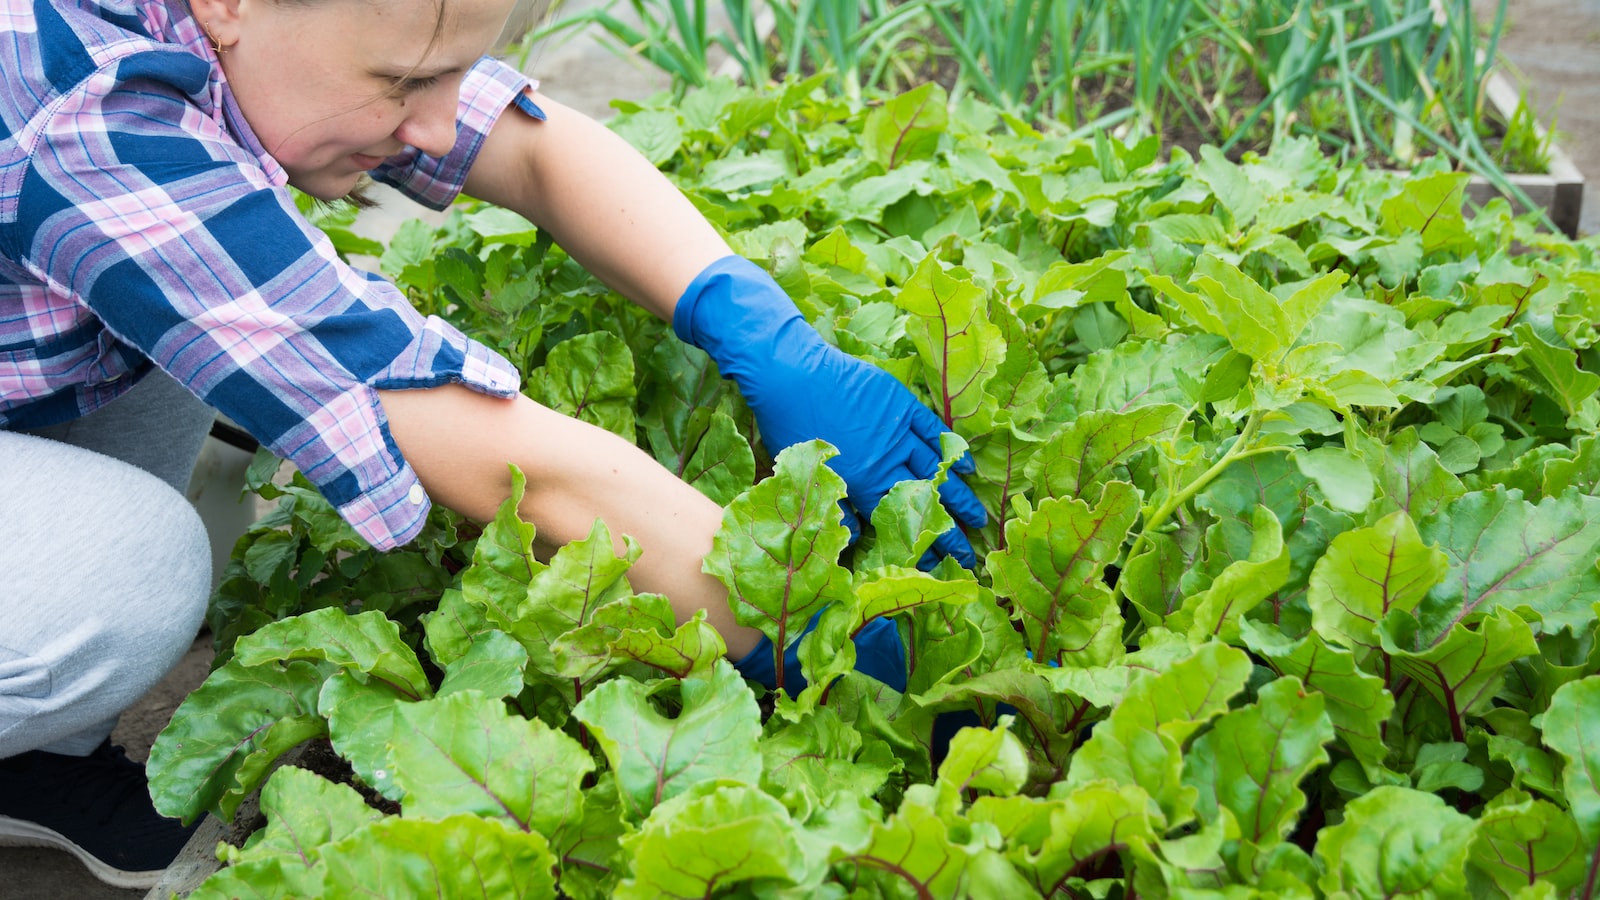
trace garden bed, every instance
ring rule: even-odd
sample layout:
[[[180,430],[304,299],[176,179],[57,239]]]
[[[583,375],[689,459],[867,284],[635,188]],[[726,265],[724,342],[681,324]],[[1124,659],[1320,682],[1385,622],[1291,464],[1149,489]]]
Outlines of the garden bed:
[[[801,444],[769,463],[738,398],[655,319],[597,286],[525,224],[489,208],[461,207],[445,227],[403,229],[382,262],[418,305],[498,347],[526,372],[530,395],[628,437],[729,510],[711,564],[742,618],[799,628],[821,604],[830,608],[800,654],[815,689],[763,708],[700,625],[662,620],[657,599],[632,593],[603,530],[544,564],[529,557],[513,501],[480,535],[438,510],[421,544],[379,557],[339,530],[307,484],[256,486],[291,503],[246,536],[220,591],[213,621],[228,661],[186,704],[150,755],[156,801],[171,812],[229,811],[258,787],[285,747],[322,735],[401,815],[380,812],[352,791],[285,767],[266,781],[269,834],[314,813],[334,824],[291,856],[269,836],[216,878],[304,891],[419,858],[440,841],[492,841],[482,871],[550,874],[570,896],[696,895],[736,885],[930,895],[1143,894],[1207,888],[1369,894],[1379,878],[1511,895],[1520,881],[1580,894],[1600,870],[1600,805],[1580,713],[1600,701],[1595,599],[1600,599],[1600,403],[1591,305],[1600,294],[1594,247],[1542,232],[1498,202],[1466,214],[1467,176],[1428,165],[1403,178],[1332,163],[1303,140],[1240,163],[1213,151],[1159,165],[1157,143],[1043,137],[970,103],[951,110],[931,88],[854,110],[811,83],[760,96],[722,85],[675,103],[628,105],[615,125],[726,227],[738,250],[767,264],[826,335],[912,384],[959,434],[978,464],[968,481],[990,511],[976,571],[911,566],[945,526],[930,482],[909,483],[885,500],[861,544],[847,551],[825,447]],[[883,614],[896,620],[915,664],[903,695],[847,671],[848,634]],[[931,752],[934,716],[971,720],[942,757]],[[1431,848],[1398,870],[1377,844]],[[435,596],[395,591],[400,572]],[[205,712],[222,703],[242,716],[224,724]],[[460,584],[418,579],[460,567]]]

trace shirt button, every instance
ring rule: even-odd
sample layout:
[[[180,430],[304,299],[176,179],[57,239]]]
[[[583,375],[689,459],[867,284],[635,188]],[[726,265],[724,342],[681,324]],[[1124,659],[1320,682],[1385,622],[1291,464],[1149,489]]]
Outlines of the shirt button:
[[[424,503],[426,496],[424,489],[420,484],[413,484],[410,488],[407,495],[410,502],[414,505],[420,505]]]

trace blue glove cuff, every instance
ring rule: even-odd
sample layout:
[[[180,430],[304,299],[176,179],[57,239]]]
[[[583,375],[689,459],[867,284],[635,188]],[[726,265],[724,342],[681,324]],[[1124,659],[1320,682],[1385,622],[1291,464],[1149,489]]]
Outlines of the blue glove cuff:
[[[893,621],[887,618],[878,618],[868,623],[853,639],[857,653],[856,669],[901,692],[905,691],[907,675],[905,649]],[[733,665],[745,677],[772,689],[776,686],[775,656],[771,640],[764,635],[752,651]],[[802,673],[798,656],[800,641],[796,640],[788,646],[784,656],[785,691],[792,696],[798,695],[809,685]],[[819,611],[809,622],[801,637],[814,630],[821,615]]]

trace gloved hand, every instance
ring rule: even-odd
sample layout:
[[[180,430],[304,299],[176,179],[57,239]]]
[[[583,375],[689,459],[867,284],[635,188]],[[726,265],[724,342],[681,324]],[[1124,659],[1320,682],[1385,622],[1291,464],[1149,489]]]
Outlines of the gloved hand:
[[[907,683],[907,667],[904,646],[892,620],[881,617],[868,622],[852,639],[857,653],[855,669],[903,693]],[[775,654],[771,640],[764,635],[753,650],[733,665],[742,675],[771,689],[776,689]],[[796,640],[788,646],[784,656],[784,690],[791,696],[798,696],[808,685],[798,658],[800,640]],[[823,611],[819,611],[811,618],[802,634],[802,638],[816,628]]]
[[[942,421],[889,373],[832,347],[809,325],[789,297],[764,270],[740,256],[726,256],[704,269],[680,297],[672,321],[677,337],[707,352],[723,374],[737,384],[754,413],[763,440],[771,453],[799,442],[821,437],[840,451],[830,464],[846,483],[848,503],[842,512],[853,537],[859,534],[860,518],[869,518],[884,494],[900,480],[933,478],[941,459],[939,438],[947,429]],[[954,473],[971,473],[975,468],[969,454],[952,466],[952,474],[940,487],[941,500],[959,525],[937,538],[933,548],[969,568],[975,565],[975,553],[959,526],[982,527],[988,518],[980,501]]]

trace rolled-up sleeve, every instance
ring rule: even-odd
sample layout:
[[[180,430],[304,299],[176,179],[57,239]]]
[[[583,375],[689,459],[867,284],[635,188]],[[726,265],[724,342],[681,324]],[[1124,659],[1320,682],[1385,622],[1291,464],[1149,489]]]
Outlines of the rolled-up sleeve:
[[[441,158],[432,157],[413,148],[391,158],[370,174],[375,180],[391,185],[410,198],[433,209],[444,209],[460,194],[472,165],[490,131],[501,116],[511,110],[543,120],[546,114],[533,102],[531,95],[537,83],[505,63],[490,57],[483,57],[465,75],[460,92],[456,119],[457,133],[455,145],[449,154]]]
[[[342,263],[329,241],[297,212],[288,191],[271,183],[258,164],[210,119],[192,113],[181,94],[154,83],[129,88],[109,78],[99,91],[93,85],[53,113],[39,139],[19,195],[18,216],[9,231],[18,259],[55,296],[88,307],[118,341],[131,345],[299,468],[368,542],[381,549],[408,542],[422,528],[429,501],[391,437],[376,390],[461,383],[492,396],[510,397],[519,389],[519,375],[508,362],[438,318],[421,316],[392,284]]]

